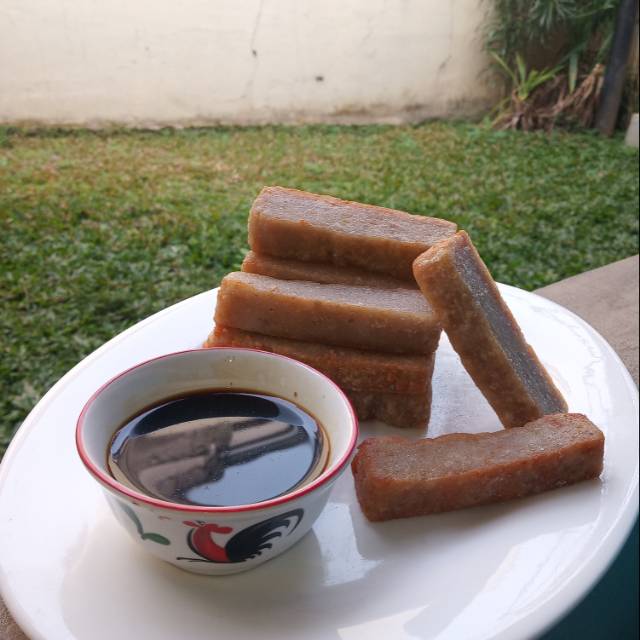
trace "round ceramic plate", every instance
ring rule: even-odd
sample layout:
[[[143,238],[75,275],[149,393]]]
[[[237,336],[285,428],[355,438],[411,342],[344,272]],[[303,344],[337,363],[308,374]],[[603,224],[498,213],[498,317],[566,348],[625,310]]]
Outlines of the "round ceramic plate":
[[[551,625],[586,593],[615,557],[636,518],[638,497],[638,412],[636,388],[619,359],[602,338],[574,314],[536,295],[503,286],[502,291],[529,339],[569,402],[570,410],[586,413],[607,435],[603,478],[518,501],[434,516],[372,524],[365,520],[356,502],[351,472],[344,473],[311,533],[287,553],[249,572],[219,579],[188,574],[147,556],[114,521],[99,488],[79,462],[73,439],[76,418],[84,402],[99,385],[123,369],[158,354],[199,346],[210,330],[216,292],[206,292],[159,313],[118,336],[83,361],[54,386],[25,421],[0,467],[0,585],[3,598],[18,622],[34,640],[223,639],[279,639],[283,637],[342,640],[531,638]],[[444,337],[437,354],[430,436],[456,431],[483,431],[500,429],[499,422],[471,381]],[[361,436],[408,433],[376,423],[364,423]],[[423,437],[425,433],[412,431],[410,437]]]

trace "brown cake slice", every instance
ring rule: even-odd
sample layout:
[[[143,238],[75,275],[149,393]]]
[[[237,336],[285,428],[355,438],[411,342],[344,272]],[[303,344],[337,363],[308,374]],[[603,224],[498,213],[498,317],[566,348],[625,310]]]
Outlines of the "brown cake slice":
[[[480,434],[451,434],[436,438],[413,441],[398,437],[369,438],[361,444],[352,465],[357,496],[365,516],[372,521],[376,521],[430,514],[528,496],[580,481],[598,477],[602,470],[604,445],[604,437],[601,431],[582,414],[559,414],[543,417],[520,428]]]
[[[502,298],[494,281],[467,234],[462,231],[452,237],[439,243],[416,259],[413,266],[415,278],[471,377],[490,403],[505,427],[518,427],[547,414],[567,412],[567,406],[563,397],[533,350],[527,343],[514,317]]]
[[[360,286],[384,288],[407,288],[418,289],[415,280],[410,281],[398,279],[362,269],[350,267],[340,267],[327,263],[308,262],[279,258],[249,251],[242,264],[241,271],[259,274],[285,280],[296,280],[330,284],[342,284]]]
[[[419,291],[407,289],[385,289],[281,280],[250,273],[234,272],[224,278],[219,289],[215,314],[215,324],[272,336],[318,343],[395,353],[409,353],[431,355],[436,349],[440,334],[440,328],[429,306]]]
[[[403,428],[426,429],[430,420],[432,392],[431,383],[422,393],[416,394],[388,393],[355,390],[344,388],[343,389],[353,406],[360,421],[378,420],[392,426]]]
[[[258,349],[284,355],[305,363],[317,369],[329,377],[344,389],[391,394],[409,394],[426,396],[432,377],[435,355],[424,356],[382,353],[273,337],[220,325],[216,326],[204,346],[228,346]],[[377,413],[364,408],[373,406],[372,401],[359,403],[365,413]]]
[[[360,420],[379,420],[396,427],[415,428],[426,428],[429,422],[431,402],[431,381],[435,356],[421,356],[386,354],[336,347],[270,337],[217,325],[206,342],[205,347],[228,346],[259,349],[291,357],[310,365],[327,375],[342,388],[350,400]]]
[[[413,279],[411,265],[415,258],[435,243],[454,234],[457,227],[452,222],[380,207],[341,200],[334,198],[281,187],[264,187],[252,206],[249,221],[249,242],[251,249],[257,253],[304,261],[331,263],[338,266],[356,267],[410,281]]]

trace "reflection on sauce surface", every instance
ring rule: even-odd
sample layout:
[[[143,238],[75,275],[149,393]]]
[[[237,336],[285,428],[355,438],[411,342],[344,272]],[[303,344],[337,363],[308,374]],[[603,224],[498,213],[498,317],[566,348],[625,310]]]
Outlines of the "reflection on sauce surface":
[[[324,470],[329,452],[329,444],[321,426],[314,418],[296,405],[280,398],[246,391],[239,392],[207,391],[167,400],[138,414],[117,430],[110,444],[108,455],[109,470],[118,481],[153,497],[177,503],[206,506],[229,506],[255,503],[277,497],[313,480]]]

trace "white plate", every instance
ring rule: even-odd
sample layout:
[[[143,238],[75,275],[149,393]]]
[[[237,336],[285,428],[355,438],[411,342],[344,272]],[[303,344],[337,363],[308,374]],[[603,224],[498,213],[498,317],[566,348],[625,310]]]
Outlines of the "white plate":
[[[96,483],[87,474],[76,455],[73,436],[76,417],[85,400],[103,382],[129,365],[156,355],[199,345],[210,331],[215,292],[204,293],[161,312],[115,338],[79,364],[51,389],[24,423],[0,466],[0,591],[16,620],[34,640],[245,639],[255,638],[358,639],[438,638],[443,639],[530,638],[550,626],[588,591],[616,555],[636,518],[638,495],[638,412],[636,388],[621,362],[604,340],[579,318],[551,302],[511,287],[500,287],[530,341],[568,399],[571,411],[585,412],[607,435],[603,478],[520,501],[434,516],[370,525],[357,506],[350,472],[339,480],[328,506],[311,532],[290,552],[250,572],[222,578],[194,576],[154,560],[136,547],[114,521]],[[461,366],[445,338],[437,354],[431,436],[452,431],[496,430],[499,422]],[[381,424],[363,424],[362,435],[398,432]]]

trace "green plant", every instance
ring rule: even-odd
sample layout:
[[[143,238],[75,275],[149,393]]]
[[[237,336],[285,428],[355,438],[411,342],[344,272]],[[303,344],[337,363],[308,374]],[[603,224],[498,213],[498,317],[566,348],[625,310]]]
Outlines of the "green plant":
[[[486,45],[495,65],[507,79],[508,96],[499,102],[494,109],[497,115],[492,122],[498,128],[544,129],[549,130],[559,122],[573,126],[589,127],[592,123],[602,84],[602,62],[606,56],[612,40],[616,5],[615,0],[536,0],[529,2],[522,0],[493,0],[491,17],[487,24]],[[547,63],[547,67],[539,71],[534,66],[542,57]]]
[[[491,52],[492,58],[511,83],[512,88],[512,92],[519,101],[526,101],[537,88],[556,77],[561,70],[560,66],[550,69],[544,69],[539,71],[534,69],[528,69],[524,59],[520,53],[517,53],[515,57],[515,70],[511,69],[507,63],[500,55],[495,52]]]
[[[559,66],[552,69],[537,70],[528,68],[524,59],[520,53],[516,53],[514,69],[496,52],[490,52],[494,62],[510,84],[510,94],[498,103],[494,109],[496,114],[492,121],[492,127],[500,129],[522,129],[526,131],[538,128],[546,128],[541,122],[541,108],[536,91],[556,78],[561,70]]]
[[[584,6],[580,3],[580,8],[566,24],[568,48],[562,60],[568,65],[568,71],[569,91],[572,92],[576,89],[581,66],[588,71],[597,64],[604,64],[612,42],[617,3],[613,0],[605,0],[598,2],[585,2]]]
[[[569,74],[577,79],[577,69],[581,64],[591,68],[594,64],[604,61],[611,41],[617,4],[615,0],[521,0],[491,0],[490,14],[487,23],[485,42],[488,50],[496,52],[510,67],[514,64],[517,54],[521,53],[528,62],[539,53],[540,48],[550,51],[553,58],[550,64],[568,64],[575,70]]]

